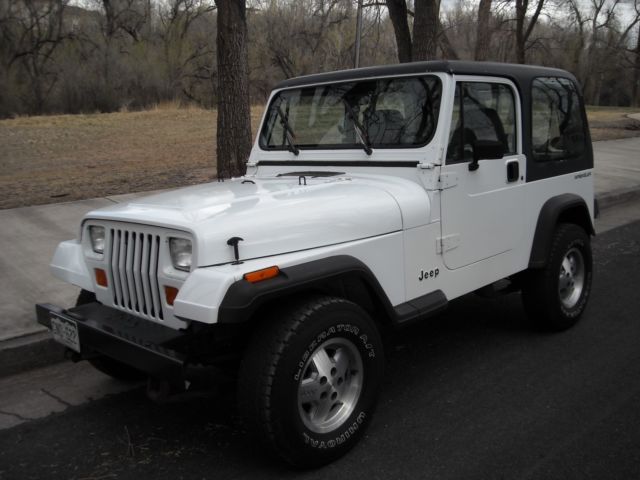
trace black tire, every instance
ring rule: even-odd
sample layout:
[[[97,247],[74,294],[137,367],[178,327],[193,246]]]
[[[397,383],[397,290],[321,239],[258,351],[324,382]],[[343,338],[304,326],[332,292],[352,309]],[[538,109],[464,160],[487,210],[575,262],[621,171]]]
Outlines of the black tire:
[[[568,329],[577,323],[584,311],[590,296],[592,279],[592,256],[589,236],[582,228],[574,224],[558,224],[552,239],[548,260],[544,268],[528,271],[523,283],[522,297],[525,309],[532,322],[542,329],[550,331],[560,331]]]
[[[107,375],[118,380],[132,382],[144,380],[147,376],[143,372],[111,358],[103,356],[90,358],[87,360],[94,368]],[[76,306],[92,303],[97,301],[95,293],[84,290],[81,290],[76,302]]]
[[[260,326],[250,342],[240,368],[238,397],[241,411],[249,429],[259,436],[276,454],[294,466],[308,468],[324,465],[342,456],[357,443],[372,419],[384,370],[384,359],[382,343],[376,325],[366,312],[356,304],[340,298],[318,296],[308,298],[295,306],[277,312]],[[327,365],[331,368],[319,368],[315,365]]]

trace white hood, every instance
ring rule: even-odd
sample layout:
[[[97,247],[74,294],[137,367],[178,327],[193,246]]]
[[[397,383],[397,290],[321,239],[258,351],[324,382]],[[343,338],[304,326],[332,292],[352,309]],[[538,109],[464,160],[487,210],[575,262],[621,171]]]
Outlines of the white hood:
[[[226,244],[230,237],[240,237],[244,240],[239,243],[240,260],[243,260],[314,248],[371,237],[401,230],[403,226],[402,213],[397,200],[390,190],[412,190],[405,183],[417,188],[416,183],[405,181],[382,182],[378,179],[345,176],[307,178],[306,185],[296,176],[236,179],[220,183],[209,183],[154,195],[90,212],[85,218],[112,220],[158,226],[189,232],[193,236],[197,266],[207,266],[234,261],[233,248]],[[422,190],[422,201],[428,218],[428,199]]]

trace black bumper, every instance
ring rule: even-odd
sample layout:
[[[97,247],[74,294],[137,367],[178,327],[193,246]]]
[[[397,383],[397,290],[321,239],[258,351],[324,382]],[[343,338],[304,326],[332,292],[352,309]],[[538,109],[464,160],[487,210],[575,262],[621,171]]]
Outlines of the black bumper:
[[[91,303],[66,310],[50,304],[36,304],[37,321],[51,330],[51,316],[54,315],[72,321],[77,325],[81,351],[80,358],[90,358],[97,355],[104,355],[136,368],[154,378],[165,380],[179,387],[184,387],[186,363],[186,356],[170,347],[174,344],[179,344],[186,333],[168,328],[102,305],[98,303]]]

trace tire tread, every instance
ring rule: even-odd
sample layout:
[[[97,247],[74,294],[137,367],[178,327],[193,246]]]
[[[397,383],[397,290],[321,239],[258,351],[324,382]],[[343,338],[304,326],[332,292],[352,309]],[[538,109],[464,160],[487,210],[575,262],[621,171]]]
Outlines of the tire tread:
[[[248,429],[261,440],[263,444],[290,463],[296,465],[296,459],[287,454],[287,449],[279,440],[270,399],[279,361],[290,344],[291,340],[304,324],[317,312],[331,305],[338,304],[353,303],[342,298],[317,295],[311,295],[302,298],[288,308],[275,312],[258,327],[247,347],[246,353],[240,367],[238,386],[238,396],[240,412],[247,423]],[[255,381],[255,372],[260,372],[259,381]]]
[[[584,305],[575,317],[567,318],[559,310],[559,301],[555,290],[556,286],[558,273],[555,268],[555,260],[559,255],[563,255],[568,239],[577,238],[582,238],[588,250],[588,258],[584,258],[586,263],[591,261],[589,235],[579,226],[572,223],[560,223],[556,228],[551,241],[547,263],[544,268],[528,271],[522,293],[523,303],[528,316],[538,327],[548,331],[562,331],[574,325],[580,317],[584,309]],[[589,297],[591,278],[591,265],[589,267],[585,281],[586,296]]]

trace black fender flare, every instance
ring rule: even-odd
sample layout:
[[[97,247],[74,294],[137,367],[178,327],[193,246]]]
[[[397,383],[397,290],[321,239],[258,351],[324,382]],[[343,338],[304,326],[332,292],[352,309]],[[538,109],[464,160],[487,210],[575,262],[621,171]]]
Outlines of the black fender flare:
[[[595,235],[594,226],[587,205],[583,198],[575,194],[566,193],[548,199],[543,205],[540,211],[538,218],[529,260],[529,268],[537,269],[542,268],[546,265],[548,254],[550,248],[552,236],[558,223],[564,221],[576,224],[580,226],[590,235]]]
[[[220,305],[218,315],[218,324],[237,324],[246,322],[265,303],[300,292],[311,290],[333,281],[338,282],[347,276],[354,278],[365,285],[376,299],[378,305],[382,307],[386,316],[394,324],[403,323],[426,314],[438,312],[447,305],[446,296],[439,290],[394,307],[376,277],[364,263],[356,258],[348,255],[337,255],[280,269],[279,276],[257,283],[251,283],[243,279],[235,282],[228,289]]]

